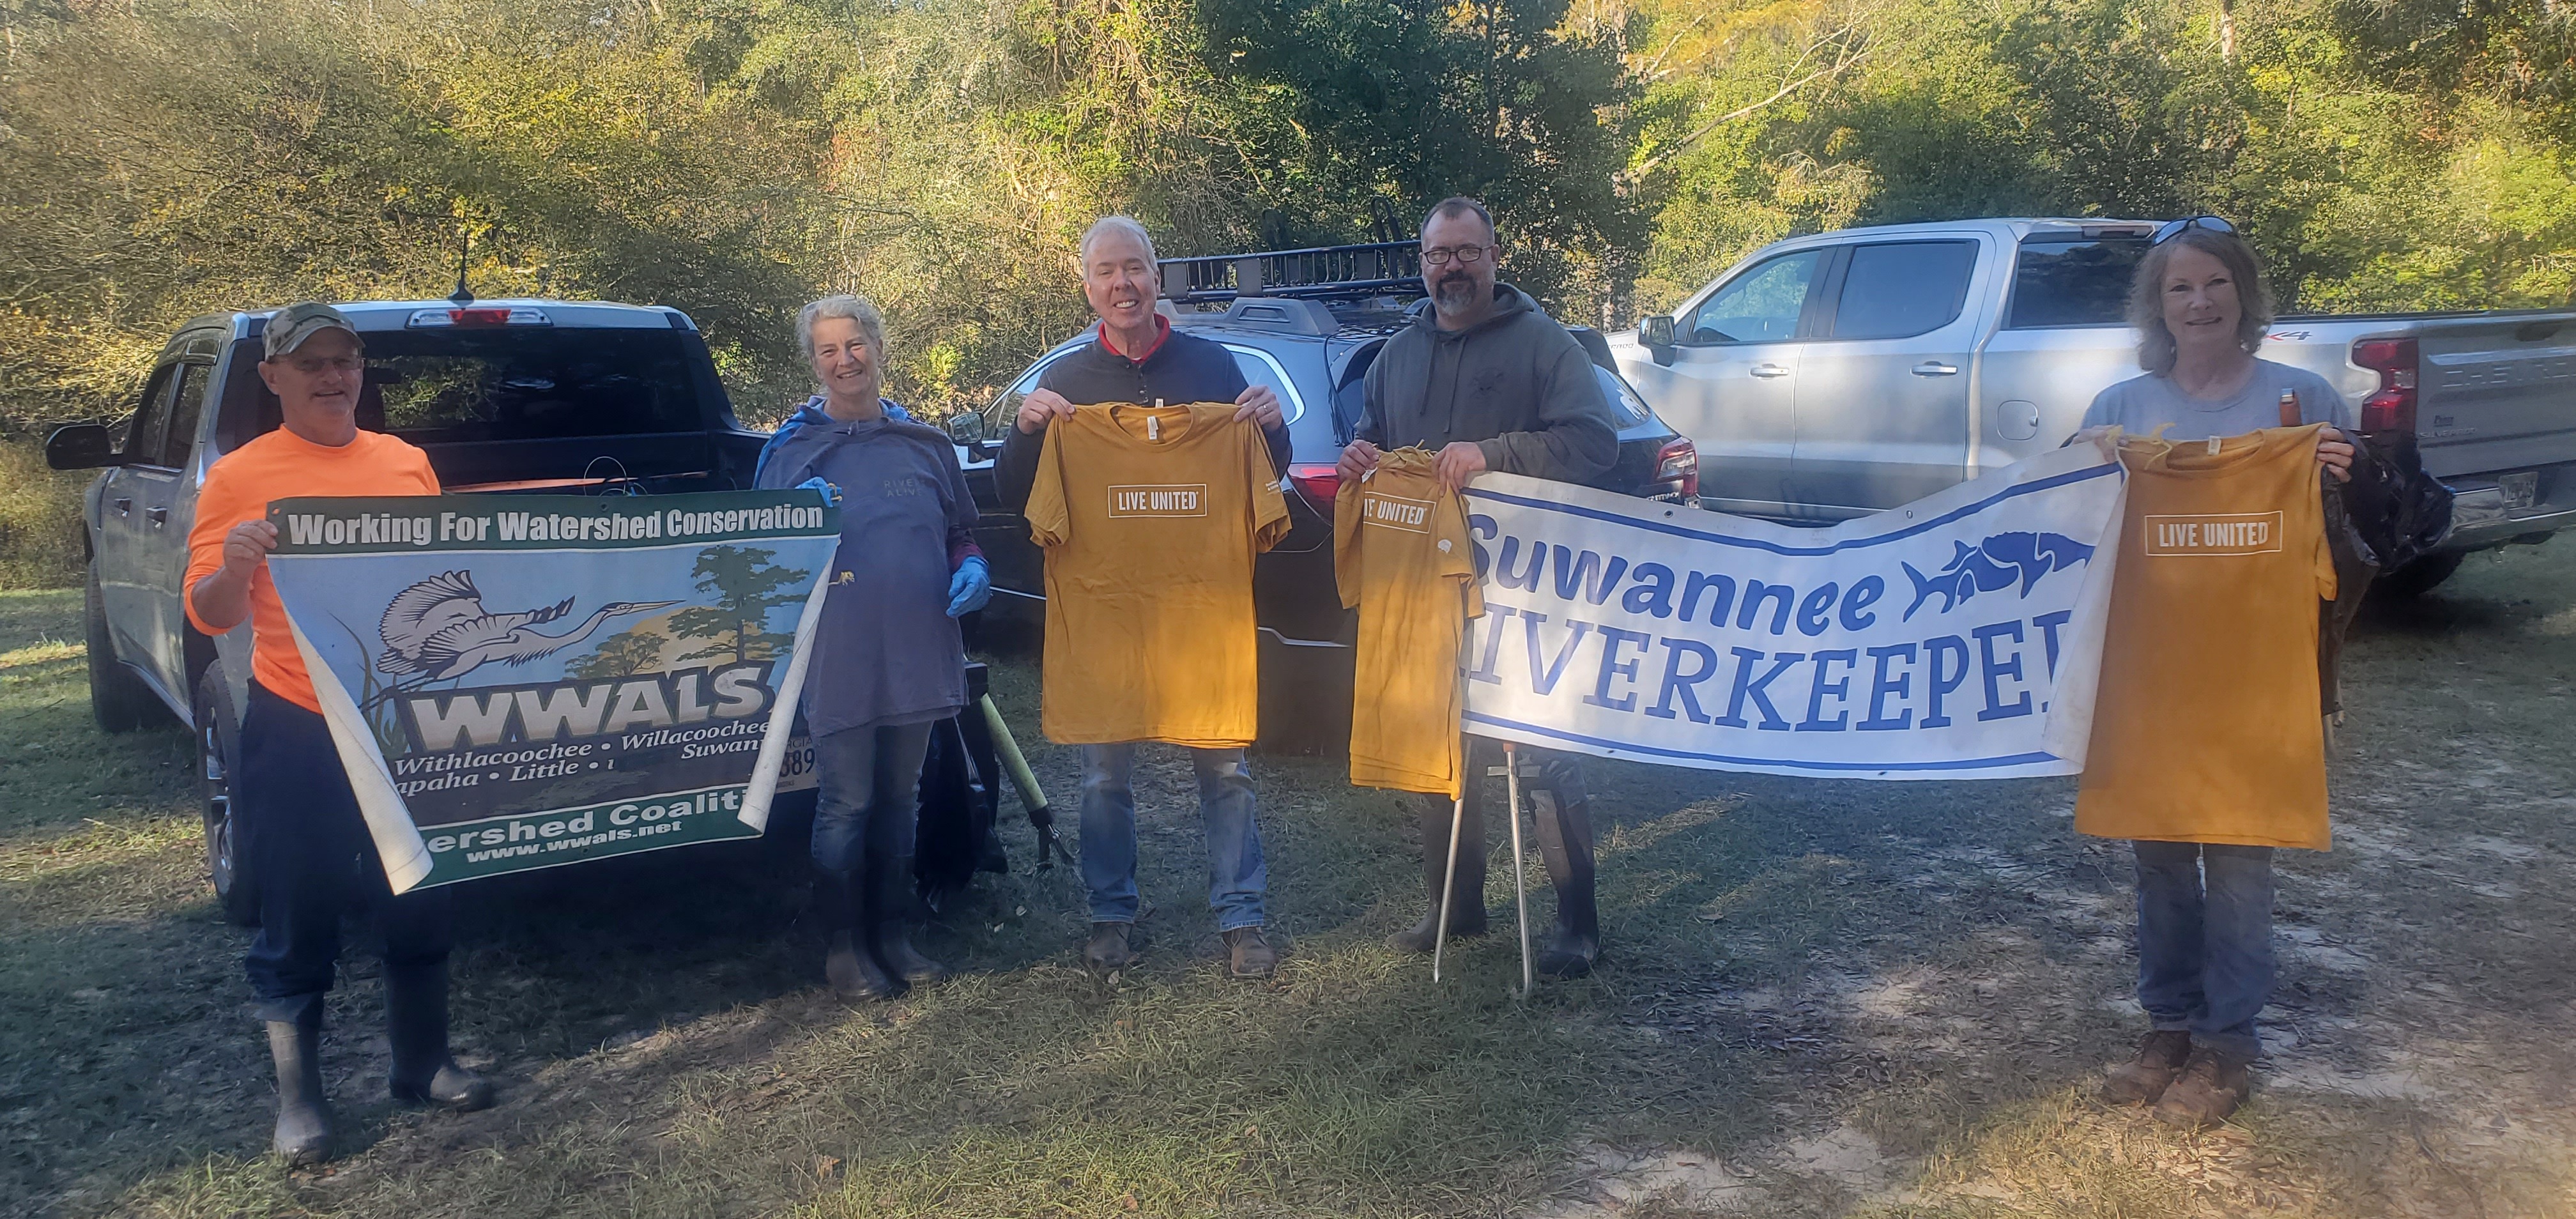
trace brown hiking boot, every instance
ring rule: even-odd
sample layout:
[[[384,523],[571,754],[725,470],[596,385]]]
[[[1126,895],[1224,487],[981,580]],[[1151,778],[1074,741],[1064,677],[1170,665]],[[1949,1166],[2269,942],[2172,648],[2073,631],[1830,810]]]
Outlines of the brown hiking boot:
[[[1275,971],[1277,956],[1258,925],[1227,930],[1221,934],[1229,950],[1229,969],[1231,976],[1240,979],[1258,979],[1271,977]]]
[[[2177,1126],[2193,1128],[2220,1123],[2236,1112],[2250,1093],[2250,1064],[2225,1058],[2209,1048],[2194,1048],[2180,1076],[2165,1088],[2152,1113],[2156,1119]]]
[[[1141,956],[1130,944],[1133,923],[1121,922],[1094,922],[1092,926],[1092,935],[1082,954],[1085,963],[1092,968],[1104,972],[1114,971],[1133,965]]]
[[[2116,1105],[2150,1105],[2155,1103],[2184,1068],[2191,1052],[2189,1033],[2182,1031],[2154,1031],[2141,1038],[2136,1058],[2111,1068],[2101,1091],[2101,1099],[2106,1103]]]

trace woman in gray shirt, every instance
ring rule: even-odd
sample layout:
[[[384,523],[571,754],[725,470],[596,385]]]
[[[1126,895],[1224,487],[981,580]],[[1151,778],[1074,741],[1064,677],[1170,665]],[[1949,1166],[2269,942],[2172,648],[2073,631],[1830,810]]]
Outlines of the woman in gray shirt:
[[[2139,999],[2153,1023],[2134,1060],[2114,1066],[2103,1091],[2107,1101],[2154,1105],[2157,1118],[2189,1127],[2224,1120],[2247,1098],[2250,1065],[2259,1052],[2255,1017],[2268,1001],[2274,974],[2271,927],[2274,887],[2272,847],[2141,840],[2134,842],[2138,888]],[[2110,427],[2182,441],[2232,436],[2295,421],[2330,425],[2319,433],[2317,459],[2329,478],[2347,479],[2355,450],[2341,429],[2352,427],[2352,409],[2330,384],[2313,373],[2256,357],[2273,314],[2254,253],[2223,219],[2201,216],[2164,225],[2137,270],[2129,306],[2146,375],[2110,386],[2097,396],[2084,419],[2087,430]]]

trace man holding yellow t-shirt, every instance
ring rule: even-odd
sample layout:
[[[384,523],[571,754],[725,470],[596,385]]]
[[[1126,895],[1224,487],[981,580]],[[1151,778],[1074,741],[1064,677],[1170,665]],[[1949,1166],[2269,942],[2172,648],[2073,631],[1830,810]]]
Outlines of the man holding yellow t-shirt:
[[[1156,310],[1160,278],[1151,241],[1140,224],[1122,215],[1098,220],[1081,240],[1081,271],[1086,298],[1100,320],[1094,342],[1049,365],[1023,404],[995,465],[1002,500],[1015,511],[1028,512],[1052,428],[1084,428],[1082,453],[1101,452],[1132,430],[1134,442],[1183,446],[1196,458],[1239,466],[1246,455],[1220,434],[1257,425],[1268,487],[1273,501],[1288,453],[1287,428],[1275,393],[1248,384],[1230,351],[1208,340],[1176,331]],[[1239,979],[1268,977],[1277,960],[1263,933],[1267,874],[1255,817],[1255,790],[1241,744],[1220,744],[1213,735],[1191,750],[1211,867],[1210,903],[1228,948],[1230,972]],[[1133,926],[1142,903],[1136,881],[1137,842],[1132,781],[1136,740],[1102,741],[1082,732],[1085,770],[1081,808],[1081,858],[1093,925],[1084,960],[1103,972],[1123,968],[1138,959]],[[1150,599],[1174,590],[1159,583],[1117,590],[1124,597]],[[1077,406],[1134,403],[1134,407],[1088,414],[1077,424]],[[1205,511],[1146,501],[1137,512]],[[1062,614],[1050,609],[1051,652]],[[1064,471],[1058,468],[1055,495],[1064,492]],[[1209,403],[1234,405],[1229,414]],[[1248,563],[1242,578],[1248,599]]]
[[[1481,471],[1492,470],[1566,482],[1587,482],[1610,470],[1619,452],[1615,423],[1588,357],[1574,338],[1519,290],[1496,281],[1499,250],[1490,212],[1475,200],[1458,196],[1432,207],[1421,229],[1421,258],[1432,307],[1387,341],[1365,378],[1365,414],[1338,466],[1346,487],[1378,467],[1385,450],[1415,447],[1428,451],[1440,485],[1453,493]],[[1523,748],[1521,756],[1538,764],[1537,822],[1541,846],[1558,899],[1557,927],[1536,967],[1543,976],[1561,978],[1588,974],[1599,952],[1592,841],[1580,764],[1574,756]],[[1477,935],[1485,931],[1481,769],[1499,750],[1464,752],[1466,790],[1460,816],[1456,893],[1447,935]],[[1434,951],[1453,809],[1447,797],[1423,796],[1418,802],[1430,910],[1419,923],[1389,939],[1400,951]]]

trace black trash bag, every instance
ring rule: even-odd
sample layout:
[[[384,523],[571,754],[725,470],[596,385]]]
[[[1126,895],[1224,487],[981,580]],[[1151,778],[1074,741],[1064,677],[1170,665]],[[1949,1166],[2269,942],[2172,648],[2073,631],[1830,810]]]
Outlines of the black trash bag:
[[[2433,552],[2449,534],[2452,515],[2452,494],[2449,488],[2423,470],[2415,436],[2411,434],[2382,434],[2359,436],[2350,480],[2338,487],[2347,517],[2357,535],[2377,559],[2380,573],[2394,572]]]

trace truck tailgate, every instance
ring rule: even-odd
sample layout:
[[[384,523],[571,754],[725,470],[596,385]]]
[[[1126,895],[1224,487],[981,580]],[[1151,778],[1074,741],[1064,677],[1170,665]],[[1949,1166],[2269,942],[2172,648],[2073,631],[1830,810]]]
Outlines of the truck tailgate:
[[[2420,356],[2418,430],[2423,463],[2436,477],[2448,477],[2576,462],[2576,314],[2561,312],[2418,321],[2410,327],[2418,338]]]

